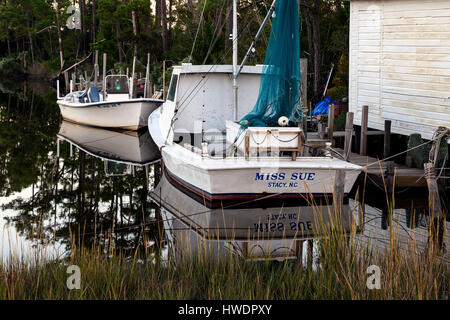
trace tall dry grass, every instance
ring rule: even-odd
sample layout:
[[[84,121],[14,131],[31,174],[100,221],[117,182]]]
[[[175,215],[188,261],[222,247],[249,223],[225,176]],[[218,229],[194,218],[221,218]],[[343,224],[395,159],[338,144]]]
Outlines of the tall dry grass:
[[[414,247],[414,241],[407,248],[400,246],[395,229],[391,233],[390,245],[382,250],[374,250],[368,242],[360,241],[362,236],[355,227],[346,231],[339,223],[340,217],[336,210],[329,213],[332,224],[316,221],[321,236],[318,242],[318,255],[313,267],[302,264],[303,259],[254,261],[231,253],[219,259],[208,246],[218,245],[210,239],[193,250],[196,254],[175,257],[169,253],[167,261],[155,263],[154,253],[149,252],[145,258],[137,252],[134,256],[124,256],[120,250],[106,252],[99,245],[89,248],[79,247],[74,240],[70,257],[54,261],[25,262],[20,259],[13,259],[7,264],[0,264],[0,299],[275,299],[279,300],[288,299],[446,299],[449,285],[448,264],[436,250],[421,251]],[[66,287],[68,265],[78,265],[81,271],[81,288],[72,290]],[[371,265],[378,265],[381,271],[380,289],[367,289],[368,274],[366,269]]]

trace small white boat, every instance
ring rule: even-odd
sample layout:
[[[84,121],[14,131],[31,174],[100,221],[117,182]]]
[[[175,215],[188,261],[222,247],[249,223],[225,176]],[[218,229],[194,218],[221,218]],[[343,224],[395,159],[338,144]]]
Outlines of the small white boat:
[[[108,128],[118,128],[126,130],[137,130],[143,127],[147,126],[147,120],[150,113],[160,106],[163,100],[146,98],[131,98],[133,95],[129,88],[129,81],[125,75],[108,75],[105,80],[106,85],[104,90],[101,92],[94,86],[85,91],[80,91],[72,92],[57,101],[62,115],[63,119],[85,125]]]

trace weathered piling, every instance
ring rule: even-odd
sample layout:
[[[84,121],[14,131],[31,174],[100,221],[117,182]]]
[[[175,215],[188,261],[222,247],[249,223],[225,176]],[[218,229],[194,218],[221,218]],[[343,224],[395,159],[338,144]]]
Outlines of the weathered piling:
[[[310,270],[312,270],[313,264],[313,249],[314,241],[312,240],[307,240],[307,245],[308,249],[307,254],[307,268]]]
[[[136,56],[134,56],[133,59],[132,72],[131,76],[130,93],[130,98],[134,98],[135,94],[135,83],[134,85],[135,76],[136,58]]]
[[[429,244],[439,246],[436,248],[441,248],[443,244],[444,229],[445,220],[444,213],[441,206],[437,182],[435,172],[434,164],[430,162],[424,164],[424,170],[428,188],[429,207],[430,217],[431,215],[429,230]]]
[[[348,112],[346,116],[345,134],[344,149],[344,159],[348,162],[349,158],[351,150],[353,131],[353,125],[354,113],[352,112]]]
[[[395,162],[391,161],[386,162],[385,180],[384,182],[386,186],[386,200],[387,202],[385,206],[382,211],[382,221],[381,226],[383,230],[386,230],[390,224],[392,213],[395,207],[394,188]]]
[[[365,105],[362,108],[361,127],[361,131],[360,148],[360,155],[366,156],[367,154],[367,141],[368,121],[368,107],[369,106]]]
[[[94,86],[97,86],[99,73],[98,56],[98,51],[96,51],[95,54],[94,72]]]
[[[344,191],[345,183],[345,171],[339,169],[336,174],[335,181],[335,191],[336,195],[335,200],[336,201],[335,206],[339,213],[342,210],[345,190]],[[344,147],[344,160],[348,160],[351,148],[351,143],[353,131],[353,119],[354,115],[352,112],[348,112],[346,116],[345,138]]]
[[[332,144],[333,147],[334,145],[333,135],[334,131],[334,104],[332,103],[329,104],[328,113],[328,127],[327,132],[328,138]]]
[[[164,59],[163,64],[163,100],[167,99],[166,98],[165,80],[166,65],[166,61]]]
[[[151,93],[149,80],[150,74],[150,55],[148,52],[147,57],[147,61],[146,72],[145,81],[144,98],[148,98],[151,96],[150,91]]]
[[[384,127],[384,147],[383,158],[386,158],[390,156],[391,144],[391,120],[385,120]]]
[[[295,251],[298,261],[300,265],[301,267],[302,265],[303,249],[303,245],[304,241],[300,240],[297,240],[295,243]]]
[[[106,90],[106,82],[107,64],[107,55],[105,52],[103,55],[103,77],[102,86],[102,90],[105,94]]]

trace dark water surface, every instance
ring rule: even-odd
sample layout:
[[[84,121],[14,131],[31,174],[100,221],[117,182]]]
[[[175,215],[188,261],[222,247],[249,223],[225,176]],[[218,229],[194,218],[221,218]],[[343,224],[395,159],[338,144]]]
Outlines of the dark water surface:
[[[59,109],[56,103],[56,92],[46,83],[28,83],[0,82],[0,260],[6,261],[12,257],[30,257],[38,250],[48,257],[62,257],[70,253],[72,243],[89,246],[95,243],[107,249],[120,249],[131,254],[137,251],[150,259],[165,253],[167,244],[178,245],[178,251],[184,248],[177,239],[184,238],[183,244],[203,235],[192,219],[184,219],[173,215],[174,211],[159,210],[157,203],[152,201],[151,194],[160,179],[159,151],[146,130],[138,134],[131,132],[119,132],[82,127],[71,123],[61,122]],[[429,220],[423,208],[415,210],[411,208],[395,210],[391,226],[398,230],[406,244],[411,238],[424,247],[428,238],[427,227]],[[389,245],[389,226],[381,209],[366,205],[365,224],[361,239],[365,241],[369,239],[376,246]],[[295,246],[289,243],[272,243],[280,248],[278,256],[288,256]],[[223,250],[250,250],[242,247],[242,243],[224,241],[220,245]],[[177,206],[189,208],[190,199],[186,199]],[[174,199],[183,198],[175,191],[170,191]],[[448,247],[449,239],[447,229],[445,240]],[[368,193],[367,199],[376,201]],[[260,208],[267,216],[266,208]],[[424,199],[415,199],[419,204]],[[260,251],[265,249],[259,244]]]

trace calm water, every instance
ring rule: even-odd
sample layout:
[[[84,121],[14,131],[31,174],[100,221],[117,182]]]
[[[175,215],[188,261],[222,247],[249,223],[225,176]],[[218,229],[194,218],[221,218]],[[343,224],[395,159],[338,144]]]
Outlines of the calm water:
[[[202,216],[213,230],[230,231],[229,225],[223,225],[225,220],[211,227],[215,214],[197,202],[175,189],[164,179],[159,179],[159,152],[146,130],[138,134],[130,132],[117,132],[84,127],[60,121],[59,109],[55,102],[57,94],[46,84],[0,82],[0,260],[6,261],[12,257],[26,258],[37,253],[50,257],[62,257],[70,253],[72,240],[79,245],[101,244],[105,249],[119,248],[130,253],[138,251],[151,258],[166,252],[167,243],[179,255],[195,245],[209,231],[199,219],[192,218],[192,212],[198,212],[197,217]],[[280,240],[274,233],[268,242],[261,244],[257,239],[252,243],[246,244],[238,240],[233,242],[222,240],[228,238],[216,232],[214,236],[214,254],[221,254],[230,250],[237,253],[252,252],[259,257],[278,255],[282,257],[295,255],[295,243],[290,240]],[[395,209],[392,226],[401,233],[401,241],[407,242],[414,237],[421,247],[426,245],[428,219],[423,209],[411,210],[411,204],[425,203],[426,199],[416,198],[409,202],[403,199],[405,209]],[[362,241],[370,240],[376,246],[383,246],[389,243],[389,227],[382,209],[366,205],[365,221]],[[232,224],[246,229],[257,228],[258,216],[269,217],[282,213],[305,212],[297,208],[252,208],[227,213],[236,217]],[[379,194],[369,192],[365,202],[375,206],[383,201]],[[445,240],[448,248],[449,234],[447,229]],[[168,200],[153,202],[157,197]]]

